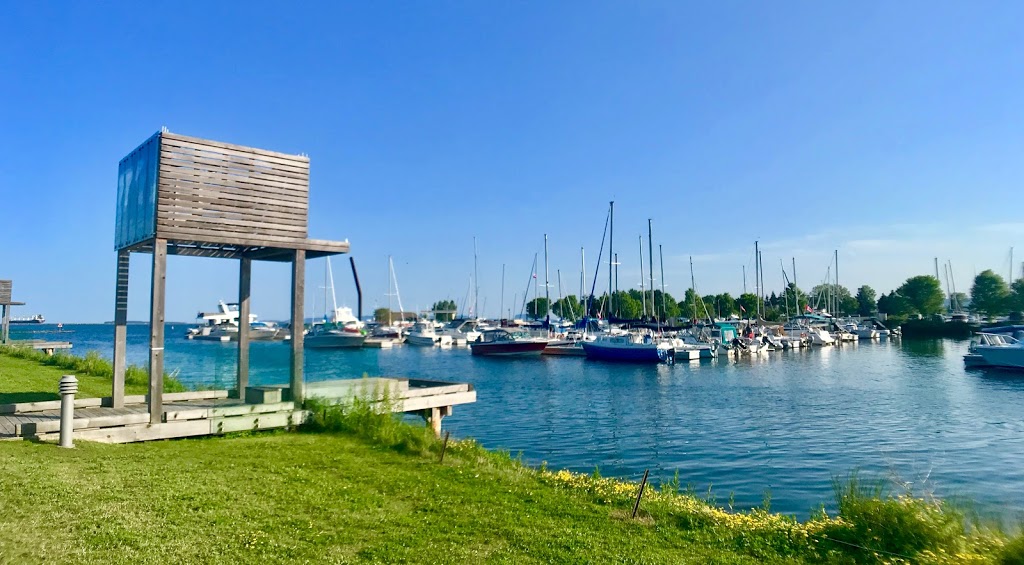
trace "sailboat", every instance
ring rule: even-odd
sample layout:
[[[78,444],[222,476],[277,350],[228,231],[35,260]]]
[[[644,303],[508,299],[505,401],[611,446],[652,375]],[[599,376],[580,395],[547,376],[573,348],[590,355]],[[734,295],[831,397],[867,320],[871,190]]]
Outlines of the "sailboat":
[[[330,318],[325,311],[323,321],[314,324],[305,337],[304,346],[308,348],[358,348],[363,346],[367,336],[362,331],[360,321],[351,314],[351,308],[338,308],[334,291],[333,276],[330,265],[330,259],[326,258],[325,284],[325,310],[327,302],[327,289],[329,289],[333,307]]]

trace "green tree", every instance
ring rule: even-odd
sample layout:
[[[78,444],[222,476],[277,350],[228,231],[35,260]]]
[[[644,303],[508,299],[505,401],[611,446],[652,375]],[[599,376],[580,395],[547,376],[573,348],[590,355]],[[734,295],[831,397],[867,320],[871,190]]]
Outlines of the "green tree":
[[[686,319],[699,319],[704,317],[700,303],[699,296],[695,293],[693,289],[687,289],[682,300],[677,303],[678,309],[680,313],[679,316]]]
[[[443,322],[453,320],[457,312],[457,304],[452,300],[441,300],[433,304],[432,309],[436,320]]]
[[[905,300],[909,310],[901,313],[892,312],[897,315],[902,314],[916,313],[926,316],[942,313],[944,298],[938,279],[933,276],[925,275],[919,275],[907,279],[893,294]],[[896,304],[903,305],[898,300]]]
[[[1005,314],[1009,308],[1010,289],[1001,276],[988,269],[977,275],[971,288],[971,308],[976,312],[990,316]]]
[[[801,314],[805,312],[805,308],[808,303],[807,295],[793,283],[787,284],[786,292],[792,308],[792,302],[795,296],[797,301],[796,308],[797,313]]]
[[[552,312],[564,319],[575,321],[582,315],[582,307],[575,295],[569,295],[555,302],[552,306]]]
[[[619,313],[619,317],[626,319],[639,319],[642,315],[642,303],[638,299],[633,297],[631,293],[624,293],[620,296],[616,296],[618,301],[616,308]]]
[[[856,296],[857,307],[856,310],[857,314],[861,316],[870,316],[874,314],[876,310],[876,292],[869,285],[863,285],[858,290]]]
[[[547,315],[549,306],[547,297],[538,297],[528,302],[526,306],[527,315],[535,319],[539,319],[543,318]]]
[[[835,300],[836,310],[833,314],[852,314],[857,311],[858,307],[857,302],[846,287],[832,283],[824,283],[816,286],[812,289],[810,295],[815,298],[812,302],[820,307],[827,305],[829,300]]]
[[[728,293],[723,293],[715,296],[715,308],[721,318],[726,318],[738,312],[738,306],[736,300]]]
[[[390,312],[388,308],[378,308],[374,310],[374,321],[381,323],[387,323],[388,321]]]
[[[739,315],[744,318],[749,318],[756,317],[758,310],[758,298],[756,294],[750,293],[742,293],[737,301],[738,305]]]

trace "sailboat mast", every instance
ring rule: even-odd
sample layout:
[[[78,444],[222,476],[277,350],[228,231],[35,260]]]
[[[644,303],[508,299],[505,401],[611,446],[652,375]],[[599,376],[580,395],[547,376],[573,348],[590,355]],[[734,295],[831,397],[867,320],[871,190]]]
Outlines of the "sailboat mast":
[[[652,229],[652,219],[649,218],[648,222],[649,226],[649,243],[648,247],[649,253],[649,271],[650,281],[651,303],[651,314],[657,321],[656,305],[653,270],[653,252]]]
[[[666,286],[664,274],[663,255],[662,246],[663,245],[659,244],[659,252],[660,274],[662,290],[662,317],[667,320],[667,301],[665,289]]]
[[[646,301],[646,294],[644,286],[643,252],[642,239],[642,235],[638,236],[639,244],[640,270],[640,281],[642,301],[642,309],[643,313],[641,318],[645,316],[647,312]]]
[[[474,273],[473,277],[474,283],[474,305],[473,314],[476,318],[480,317],[478,306],[479,291],[478,268],[477,240],[474,235],[473,241],[474,247]]]
[[[393,264],[393,260],[389,259],[391,267],[391,273],[394,284],[395,291],[395,295],[397,300],[403,323],[404,321],[404,307],[402,303],[400,295],[400,290],[397,281],[397,276],[394,270]]]
[[[544,234],[544,245],[545,267],[545,283],[546,315],[545,322],[546,326],[550,327],[550,311],[549,280],[548,246],[548,238],[547,234]]]
[[[760,308],[761,308],[760,295],[760,286],[758,261],[759,253],[759,242],[755,240],[755,292],[757,295],[756,309],[756,313],[759,319],[761,317]]]
[[[691,308],[692,318],[695,324],[697,319],[696,300],[695,280],[694,275],[692,257],[690,255],[689,260],[691,276],[691,296],[692,304]]]
[[[609,218],[609,300],[609,317],[616,312],[613,308],[613,259],[614,255],[613,248],[613,233],[614,211],[614,201],[610,201]]]
[[[747,292],[746,276],[745,271],[745,265],[742,265],[743,283],[743,293],[746,294]]]
[[[331,266],[329,258],[326,258],[327,262],[327,271],[329,279],[333,310],[332,311],[332,321],[337,321],[337,306],[336,297],[333,280],[333,275],[331,270]]]
[[[835,290],[836,302],[835,309],[838,315],[840,307],[840,295],[839,290],[840,288],[839,283],[839,279],[838,272],[839,274],[838,263],[838,250],[835,250],[835,261],[836,265],[835,280]]]
[[[391,326],[393,322],[392,321],[392,280],[391,261],[391,257],[389,254],[388,259],[388,269],[389,267],[388,276],[389,280],[388,297],[388,325]]]
[[[953,302],[953,298],[950,285],[949,272],[948,265],[944,264],[944,272],[946,281],[947,293],[949,300],[949,306],[948,311],[954,311]]]
[[[585,249],[581,246],[581,286],[580,295],[581,303],[584,304],[584,316],[589,316],[590,309],[589,308],[589,297],[585,295],[586,281],[585,273],[586,275],[585,260]]]
[[[615,253],[614,260],[614,282],[615,292],[618,292],[619,287],[618,286],[618,267],[619,263],[617,257],[617,253]],[[1024,269],[1024,267],[1021,268]]]
[[[499,315],[499,321],[504,312],[504,307],[503,303],[504,299],[505,275],[505,264],[502,264],[501,294],[500,302]]]

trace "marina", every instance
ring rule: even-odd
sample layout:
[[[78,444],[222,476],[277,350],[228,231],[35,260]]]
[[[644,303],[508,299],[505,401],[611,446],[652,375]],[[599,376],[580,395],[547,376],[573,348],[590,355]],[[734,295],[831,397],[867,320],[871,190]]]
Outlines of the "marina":
[[[1024,479],[1024,430],[1017,407],[1024,401],[1024,377],[1012,372],[965,369],[968,340],[869,340],[842,346],[790,349],[759,355],[653,365],[593,362],[583,358],[494,358],[473,356],[467,348],[396,347],[392,349],[308,350],[304,360],[308,387],[321,380],[350,379],[364,374],[461,381],[471,385],[478,398],[444,419],[444,427],[459,437],[474,437],[488,447],[522,451],[527,461],[589,473],[597,466],[603,475],[637,479],[648,466],[655,477],[670,479],[678,469],[681,481],[701,492],[711,487],[721,500],[734,493],[737,506],[757,507],[770,489],[773,509],[804,515],[814,506],[831,499],[830,480],[853,470],[915,484],[914,491],[974,499],[982,508],[1009,514],[1024,511],[1024,500],[1017,487]],[[188,385],[226,390],[234,384],[237,356],[235,344],[190,342],[181,335],[181,324],[167,325],[166,366]],[[281,385],[289,381],[288,345],[266,342],[251,344],[252,386]],[[111,355],[110,325],[68,325],[76,351]],[[127,362],[144,363],[148,355],[148,327],[128,325]]]

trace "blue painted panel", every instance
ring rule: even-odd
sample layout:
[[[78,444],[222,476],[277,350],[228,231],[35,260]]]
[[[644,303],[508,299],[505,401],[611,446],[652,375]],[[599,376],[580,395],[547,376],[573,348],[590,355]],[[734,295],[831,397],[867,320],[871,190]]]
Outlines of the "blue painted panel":
[[[122,160],[119,165],[115,233],[115,249],[119,249],[155,237],[155,226],[157,182],[160,152],[160,133],[156,133]]]

